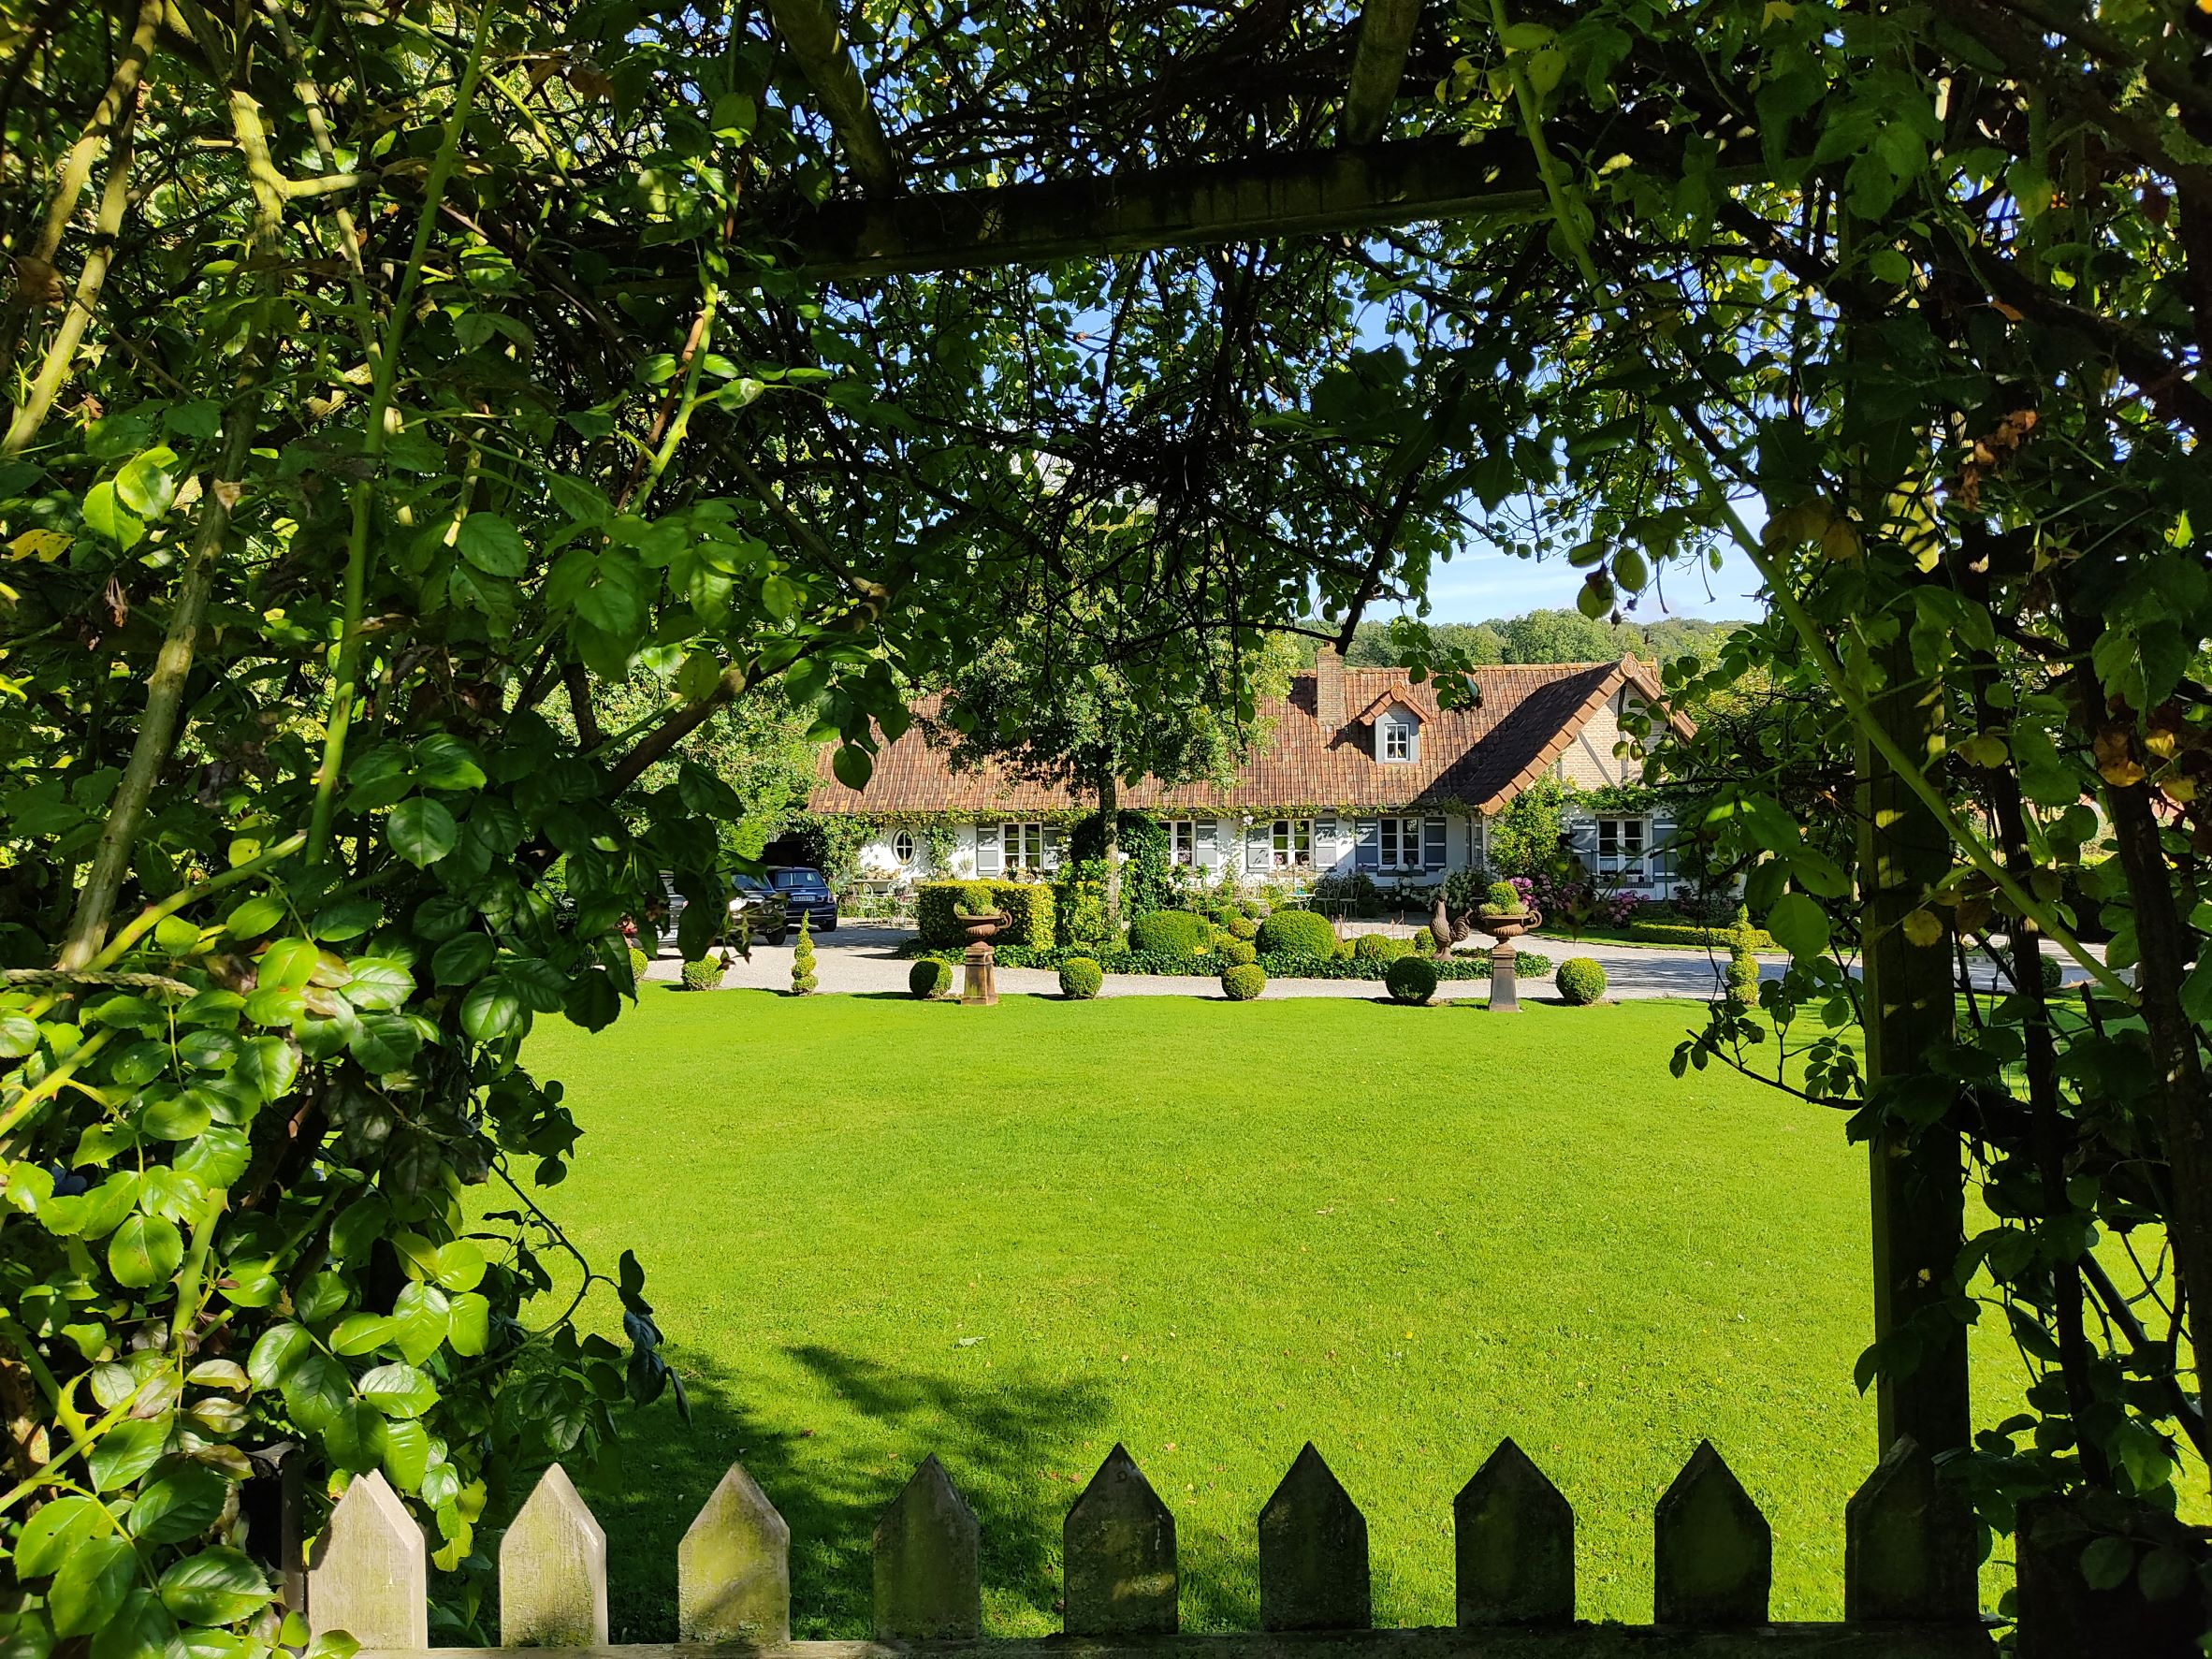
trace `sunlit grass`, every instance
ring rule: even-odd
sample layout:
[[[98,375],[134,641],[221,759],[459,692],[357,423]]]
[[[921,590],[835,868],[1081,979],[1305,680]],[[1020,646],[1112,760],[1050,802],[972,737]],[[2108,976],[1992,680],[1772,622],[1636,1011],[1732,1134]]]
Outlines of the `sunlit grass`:
[[[1776,1617],[1840,1614],[1843,1503],[1875,1458],[1873,1410],[1850,1381],[1870,1325],[1866,1161],[1834,1115],[1717,1070],[1671,1079],[1665,1059],[1703,1008],[1663,1001],[1506,1014],[1322,999],[1236,1005],[1175,997],[1071,1003],[1011,997],[991,1011],[890,998],[657,992],[605,1034],[546,1029],[530,1059],[564,1084],[586,1131],[573,1176],[546,1201],[603,1267],[633,1246],[695,1406],[689,1431],[663,1404],[634,1424],[622,1471],[589,1492],[610,1535],[617,1640],[672,1637],[675,1542],[725,1465],[740,1456],[793,1524],[794,1631],[811,1637],[866,1633],[872,1519],[924,1452],[939,1451],[983,1522],[986,1625],[1000,1634],[1055,1631],[1061,1514],[1110,1446],[1125,1441],[1179,1519],[1186,1627],[1251,1626],[1257,1615],[1255,1515],[1305,1438],[1313,1438],[1368,1516],[1379,1623],[1450,1623],[1450,1497],[1503,1434],[1517,1438],[1577,1506],[1581,1616],[1649,1619],[1652,1506],[1702,1435],[1712,1438],[1774,1523]],[[1993,1421],[2017,1377],[2000,1338],[1979,1377]]]

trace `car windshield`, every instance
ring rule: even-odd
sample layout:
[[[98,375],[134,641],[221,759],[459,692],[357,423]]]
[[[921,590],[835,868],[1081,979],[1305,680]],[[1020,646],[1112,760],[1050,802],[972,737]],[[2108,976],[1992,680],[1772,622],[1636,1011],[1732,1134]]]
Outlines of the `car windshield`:
[[[734,890],[740,893],[757,894],[769,893],[774,890],[758,878],[740,874],[733,878]]]
[[[810,868],[795,867],[774,871],[773,879],[777,886],[784,888],[819,886],[823,885],[823,879],[819,872]]]

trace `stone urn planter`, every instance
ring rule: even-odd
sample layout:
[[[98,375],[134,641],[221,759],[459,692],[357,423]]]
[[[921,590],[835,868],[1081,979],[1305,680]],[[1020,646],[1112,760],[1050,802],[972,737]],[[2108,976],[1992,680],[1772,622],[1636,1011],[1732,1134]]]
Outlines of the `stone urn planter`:
[[[970,915],[955,911],[955,919],[964,930],[970,945],[986,943],[1010,924],[1011,917],[1007,912],[999,911],[978,915]]]
[[[1538,928],[1542,920],[1541,914],[1532,909],[1514,913],[1478,913],[1476,923],[1477,927],[1503,944]]]
[[[990,940],[1011,924],[1011,915],[1002,911],[972,915],[955,910],[954,917],[969,940],[963,961],[962,1004],[972,1006],[994,1006],[997,1000],[995,983],[995,954]]]

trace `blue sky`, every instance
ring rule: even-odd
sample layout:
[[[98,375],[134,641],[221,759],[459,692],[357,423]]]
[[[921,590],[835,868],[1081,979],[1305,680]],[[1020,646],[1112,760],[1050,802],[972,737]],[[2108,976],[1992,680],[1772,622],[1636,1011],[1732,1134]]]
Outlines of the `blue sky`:
[[[1475,622],[1544,608],[1573,608],[1584,574],[1562,560],[1538,561],[1521,560],[1485,548],[1467,546],[1433,572],[1430,589],[1432,622]],[[1646,623],[1672,614],[1716,620],[1754,618],[1764,614],[1764,605],[1755,596],[1760,583],[1756,572],[1739,550],[1727,548],[1721,572],[1681,565],[1664,570],[1655,589],[1644,595],[1631,618]],[[1378,609],[1370,614],[1384,617],[1393,613]]]

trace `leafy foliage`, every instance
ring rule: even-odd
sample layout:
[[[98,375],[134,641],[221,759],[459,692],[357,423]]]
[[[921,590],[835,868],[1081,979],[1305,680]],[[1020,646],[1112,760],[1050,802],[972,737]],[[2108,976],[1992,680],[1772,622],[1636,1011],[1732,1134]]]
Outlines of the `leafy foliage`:
[[[794,941],[791,972],[791,989],[793,996],[810,995],[818,988],[817,959],[811,934],[810,921],[811,910],[802,910],[799,932]]]
[[[1088,999],[1097,997],[1103,982],[1103,974],[1099,962],[1087,957],[1077,956],[1070,958],[1060,966],[1058,979],[1062,996],[1070,999]]]
[[[951,964],[941,959],[925,957],[916,961],[909,972],[910,993],[918,999],[931,999],[944,997],[951,992],[953,982],[953,969]]]
[[[1393,1001],[1409,1006],[1420,1006],[1428,1003],[1437,988],[1439,973],[1432,961],[1408,953],[1389,961],[1383,980]]]
[[[1607,977],[1603,966],[1593,958],[1576,957],[1562,961],[1555,974],[1553,982],[1563,999],[1571,1005],[1581,1006],[1592,1004],[1602,998],[1607,988]]]
[[[1264,968],[1256,962],[1230,967],[1220,975],[1221,989],[1226,998],[1233,1002],[1256,999],[1265,988],[1268,977]]]

